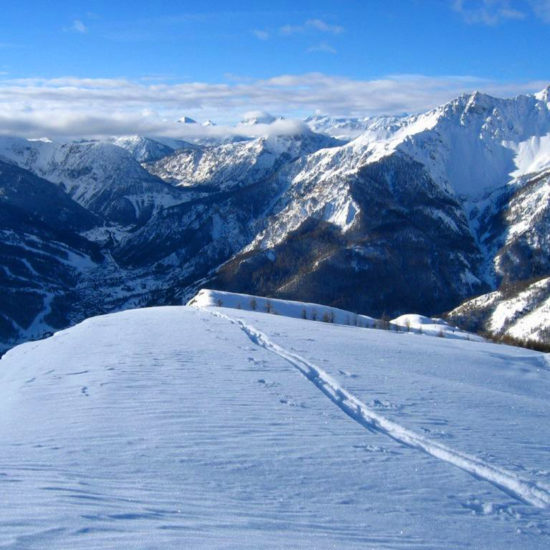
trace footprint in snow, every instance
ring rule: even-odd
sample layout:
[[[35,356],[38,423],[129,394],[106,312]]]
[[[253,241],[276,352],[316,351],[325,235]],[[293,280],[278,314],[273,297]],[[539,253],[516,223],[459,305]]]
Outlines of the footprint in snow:
[[[510,505],[490,502],[484,502],[476,498],[468,500],[467,502],[461,504],[463,508],[468,509],[473,515],[494,516],[499,516],[505,518],[521,519],[521,514],[513,509]]]
[[[338,370],[338,372],[340,375],[352,378],[357,378],[360,377],[356,374],[354,374],[344,370]]]

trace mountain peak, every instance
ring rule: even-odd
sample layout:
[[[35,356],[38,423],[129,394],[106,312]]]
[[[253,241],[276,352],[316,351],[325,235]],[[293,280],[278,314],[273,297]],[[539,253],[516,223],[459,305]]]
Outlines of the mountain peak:
[[[181,123],[184,124],[197,124],[197,122],[193,119],[189,117],[185,116],[184,116],[177,120]]]
[[[550,85],[549,85],[539,92],[535,94],[534,94],[536,99],[540,101],[544,101],[545,102],[550,103]]]
[[[282,118],[281,117],[277,118],[270,114],[264,111],[251,111],[244,114],[241,124],[246,125],[271,124],[277,120]]]

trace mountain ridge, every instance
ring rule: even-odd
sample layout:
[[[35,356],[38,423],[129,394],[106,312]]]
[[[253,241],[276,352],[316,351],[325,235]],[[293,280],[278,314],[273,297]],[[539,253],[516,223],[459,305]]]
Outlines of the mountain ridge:
[[[67,290],[67,324],[87,315],[138,306],[181,303],[201,284],[218,285],[222,289],[312,301],[374,315],[415,312],[432,315],[454,308],[473,296],[497,290],[498,286],[550,275],[550,205],[550,107],[547,90],[534,95],[501,100],[481,93],[466,94],[424,114],[363,119],[364,133],[346,143],[315,131],[315,119],[299,124],[280,120],[255,125],[266,135],[205,144],[137,137],[101,142],[58,143],[1,137],[0,159],[47,180],[92,216],[92,226],[74,232],[101,251],[94,268],[80,275],[74,287]],[[1,199],[16,208],[16,195],[8,194]],[[336,130],[347,123],[337,118]],[[542,335],[546,320],[540,319]]]

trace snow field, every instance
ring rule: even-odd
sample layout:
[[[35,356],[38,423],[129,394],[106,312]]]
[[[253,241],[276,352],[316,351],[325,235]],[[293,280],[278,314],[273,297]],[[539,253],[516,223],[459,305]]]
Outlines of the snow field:
[[[547,548],[550,541],[549,509],[539,507],[525,486],[546,491],[550,474],[547,469],[550,370],[543,354],[495,345],[311,322],[258,312],[220,308],[165,307],[130,311],[94,318],[43,341],[24,344],[8,352],[0,362],[0,436],[4,444],[0,459],[0,548],[467,548]],[[438,448],[509,477],[502,482],[479,470],[472,475],[429,452]]]

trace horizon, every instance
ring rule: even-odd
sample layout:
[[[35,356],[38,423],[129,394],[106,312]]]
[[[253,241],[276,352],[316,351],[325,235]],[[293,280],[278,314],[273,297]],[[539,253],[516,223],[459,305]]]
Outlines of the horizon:
[[[331,116],[358,117],[420,113],[442,105],[462,94],[477,90],[500,98],[540,92],[550,84],[545,57],[547,37],[550,26],[550,0],[389,0],[384,7],[376,3],[352,1],[343,6],[331,0],[301,3],[299,10],[287,0],[276,3],[240,1],[236,10],[229,13],[226,2],[212,1],[207,11],[171,2],[158,6],[143,2],[61,2],[45,13],[34,0],[24,8],[7,5],[1,26],[3,39],[0,45],[0,116],[2,134],[38,138],[144,135],[186,136],[176,121],[185,116],[203,122],[209,119],[223,126],[234,126],[247,111],[258,110],[291,119],[303,119],[315,113]]]

